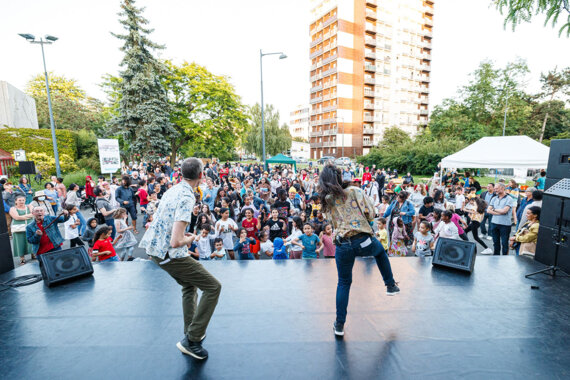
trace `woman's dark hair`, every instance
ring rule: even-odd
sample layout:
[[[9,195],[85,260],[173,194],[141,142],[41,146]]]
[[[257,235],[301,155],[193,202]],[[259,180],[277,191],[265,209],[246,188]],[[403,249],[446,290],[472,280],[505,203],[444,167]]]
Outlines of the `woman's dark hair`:
[[[141,187],[146,185],[147,181],[146,183],[146,180],[143,179],[139,181],[139,186],[141,186]]]
[[[433,203],[434,201],[433,197],[427,196],[423,199],[423,204],[426,205],[430,203]]]
[[[72,191],[79,188],[77,184],[73,183],[69,185],[68,191]]]
[[[294,216],[292,219],[298,229],[301,229],[303,224],[303,223],[302,219],[298,216]]]
[[[23,184],[24,178],[29,184],[29,182],[26,176],[22,176],[19,180],[19,183],[22,184]]]
[[[539,190],[534,190],[532,194],[532,199],[538,201],[542,200],[543,198],[543,192]]]
[[[437,189],[439,190],[435,190],[434,195],[434,202],[441,203],[444,201],[444,194],[441,190]]]
[[[220,212],[220,216],[226,212],[229,212],[229,209],[224,207],[222,209],[221,207],[219,214]]]
[[[240,227],[237,232],[237,236],[239,240],[240,237],[242,232],[245,231],[247,235],[247,231],[244,227]]]
[[[436,220],[440,220],[442,213],[443,212],[439,209],[435,209],[433,212],[434,217]]]
[[[125,181],[126,186],[129,187],[131,184],[131,180],[129,176],[128,175],[124,175],[123,177],[122,175],[122,180]]]
[[[479,198],[475,198],[475,202],[477,207],[477,213],[481,214],[485,212],[487,208],[487,204],[484,199]]]
[[[402,200],[403,201],[405,201],[408,197],[408,193],[406,191],[402,191],[398,194],[398,198]]]
[[[76,205],[69,204],[65,206],[65,210],[70,211],[77,207]]]
[[[95,187],[93,191],[94,195],[97,197],[102,195],[103,191],[101,188],[97,187]]]
[[[100,240],[98,239],[102,236],[101,235],[108,233],[112,231],[112,229],[110,226],[104,225],[103,225],[95,232],[94,236],[93,241]]]
[[[47,185],[54,187],[52,183],[51,182],[47,182],[46,184],[45,182],[44,188],[46,188],[49,186]]]
[[[450,219],[452,218],[453,214],[450,210],[446,210],[442,212],[442,216],[446,216]]]
[[[332,164],[327,164],[323,169],[319,177],[318,188],[318,192],[321,202],[323,212],[327,212],[332,205],[328,205],[327,198],[330,194],[329,201],[333,204],[335,199],[339,198],[345,201],[346,197],[344,191],[350,183],[342,181],[342,171]]]
[[[537,206],[532,206],[528,208],[528,209],[532,214],[536,216],[537,221],[541,220],[540,219],[541,211],[541,207]]]
[[[210,216],[204,213],[200,213],[197,218],[196,227],[196,231],[200,231],[202,227],[203,224],[209,224],[210,220]],[[205,217],[207,221],[205,223],[201,221],[203,217]]]
[[[382,197],[383,201],[384,199],[388,204],[390,199],[389,196],[385,195],[384,195]]]

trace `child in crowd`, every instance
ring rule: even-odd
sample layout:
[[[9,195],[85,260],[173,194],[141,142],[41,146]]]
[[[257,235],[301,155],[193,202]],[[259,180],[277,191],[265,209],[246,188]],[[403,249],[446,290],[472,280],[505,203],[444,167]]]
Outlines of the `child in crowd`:
[[[450,204],[449,210],[452,214],[451,219],[450,219],[456,226],[457,227],[459,236],[462,240],[469,241],[463,229],[468,227],[467,226],[463,220],[458,214],[453,212],[453,205]]]
[[[457,226],[451,220],[454,214],[449,209],[441,213],[441,222],[439,223],[434,231],[436,235],[436,239],[440,237],[447,238],[455,239],[459,239],[459,235]]]
[[[478,232],[480,226],[487,208],[487,203],[483,199],[479,198],[470,198],[469,203],[470,207],[466,209],[470,216],[470,223],[464,231],[465,235],[471,231],[473,235],[475,241],[484,247],[484,250],[480,254],[492,254],[493,250],[487,246],[485,242],[479,237]]]
[[[248,237],[248,232],[245,228],[241,227],[238,231],[238,235],[239,239],[235,246],[233,250],[238,254],[239,260],[252,260],[254,259],[253,255],[251,251],[251,245],[255,244],[256,240]]]
[[[145,225],[145,231],[146,229],[147,231],[150,226],[153,220],[154,216],[152,214],[147,216],[147,223]]]
[[[423,204],[420,208],[418,212],[419,223],[420,222],[425,221],[430,222],[430,223],[434,221],[433,213],[434,211],[434,200],[431,196],[426,196],[423,200]]]
[[[283,239],[277,237],[273,243],[273,259],[276,260],[281,260],[288,259],[289,257],[287,253],[286,249],[284,245]]]
[[[243,212],[245,217],[242,221],[242,226],[247,232],[247,237],[255,241],[255,237],[257,233],[261,227],[258,219],[254,218],[254,211],[248,207]]]
[[[211,253],[210,258],[210,259],[217,260],[227,260],[226,249],[225,251],[223,239],[219,237],[218,237],[214,239],[214,246],[215,250]]]
[[[95,235],[98,226],[96,218],[91,218],[87,220],[87,226],[81,238],[85,243],[86,241],[89,247],[93,247],[94,242],[93,239]]]
[[[134,248],[138,243],[135,236],[132,231],[135,228],[132,226],[127,226],[126,219],[128,215],[126,209],[122,208],[118,208],[113,215],[115,226],[117,233],[122,234],[123,238],[115,245],[115,249],[119,250],[119,256],[121,261],[125,261],[125,257],[129,261],[133,261],[133,254]]]
[[[119,261],[115,251],[114,246],[117,242],[121,240],[122,236],[120,233],[113,242],[111,239],[112,229],[110,226],[105,225],[100,227],[96,232],[94,237],[94,241],[93,250],[92,256],[99,259],[99,261],[115,262]]]
[[[322,243],[323,249],[323,254],[324,258],[329,259],[335,259],[336,247],[334,244],[334,239],[333,230],[331,224],[325,223],[322,231],[320,235],[320,239]]]
[[[326,221],[322,212],[318,211],[313,211],[316,212],[316,217],[313,218],[311,222],[314,227],[314,232],[316,235],[320,235],[323,230]]]
[[[235,233],[238,229],[236,222],[230,218],[230,210],[227,208],[220,208],[221,219],[216,222],[215,227],[216,235],[223,240],[223,248],[225,249],[232,260],[234,259],[234,254],[233,249],[234,245],[233,240]]]
[[[434,248],[434,238],[431,232],[431,224],[426,221],[421,221],[417,230],[414,236],[414,241],[412,247],[412,252],[414,252],[416,256],[423,257],[431,255],[431,252]]]
[[[291,233],[285,240],[285,245],[289,250],[289,259],[300,259],[302,255],[302,250],[296,245],[292,243],[294,240],[299,238],[302,234],[301,228],[302,224],[302,220],[298,216],[292,217],[292,224]]]
[[[284,234],[286,230],[286,222],[285,222],[279,218],[279,211],[275,206],[271,210],[271,218],[265,222],[265,226],[267,226],[269,230],[269,238],[272,242],[277,237],[283,238]]]
[[[389,196],[385,195],[383,195],[381,199],[381,203],[378,208],[378,215],[383,215],[386,211],[389,206],[389,200],[390,200]]]
[[[258,235],[260,243],[260,250],[259,252],[262,257],[265,253],[265,256],[271,258],[273,255],[274,248],[274,244],[270,239],[270,232],[266,228],[258,233]]]
[[[313,259],[318,258],[318,254],[323,248],[322,244],[319,238],[314,234],[314,230],[313,226],[309,223],[305,223],[303,226],[303,234],[297,239],[293,240],[293,244],[300,246],[303,251],[302,256],[303,259]]]
[[[77,206],[71,204],[66,206],[66,209],[69,213],[69,218],[64,224],[64,231],[65,239],[70,241],[70,247],[72,248],[76,246],[84,246],[83,242],[79,236],[79,228],[78,228],[81,223],[77,215],[78,210]]]
[[[407,235],[404,224],[402,218],[396,217],[393,221],[393,228],[390,248],[388,254],[390,256],[406,256],[408,252],[405,243],[405,239],[407,239]]]
[[[153,215],[156,211],[158,207],[159,202],[158,195],[155,191],[148,196],[149,200],[149,201],[144,211],[146,213],[147,217],[147,222],[149,216]]]
[[[214,240],[217,236],[210,234],[211,230],[211,226],[209,224],[205,224],[201,226],[201,232],[199,236],[195,240],[197,247],[198,256],[199,260],[209,260],[212,253],[211,245],[210,240]]]
[[[379,218],[377,222],[378,230],[376,233],[376,237],[380,242],[386,252],[388,252],[389,248],[388,231],[387,233],[386,226],[387,222],[385,218],[381,217],[382,218]]]

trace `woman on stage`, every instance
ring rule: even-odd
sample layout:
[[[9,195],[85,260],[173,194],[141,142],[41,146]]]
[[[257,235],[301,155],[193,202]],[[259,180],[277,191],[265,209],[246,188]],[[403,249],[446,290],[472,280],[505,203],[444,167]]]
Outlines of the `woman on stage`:
[[[338,280],[336,298],[336,320],[333,326],[334,333],[338,336],[343,336],[352,277],[352,270],[356,256],[374,256],[376,262],[387,288],[387,295],[396,295],[400,290],[394,280],[388,256],[381,244],[375,237],[370,223],[374,218],[374,206],[371,201],[360,188],[349,186],[348,182],[343,183],[341,170],[330,163],[324,167],[319,179],[319,196],[321,200],[322,208],[328,220],[332,222],[336,235],[335,239],[336,251],[335,258],[338,274]]]

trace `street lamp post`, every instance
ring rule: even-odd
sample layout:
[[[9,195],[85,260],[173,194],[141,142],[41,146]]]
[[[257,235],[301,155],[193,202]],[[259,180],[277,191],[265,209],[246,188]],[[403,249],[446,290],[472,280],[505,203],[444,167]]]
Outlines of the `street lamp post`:
[[[33,44],[40,44],[41,48],[44,68],[47,96],[49,112],[53,146],[57,177],[61,177],[61,171],[58,150],[53,113],[51,99],[48,76],[45,59],[44,44],[51,44],[59,39],[58,38],[50,35],[45,36],[46,41],[40,37],[39,41],[36,41],[34,36],[30,34],[18,34],[24,38],[28,41]]]
[[[261,48],[260,50],[260,60],[261,92],[261,112],[262,134],[262,151],[264,166],[264,171],[267,171],[268,169],[266,158],[265,136],[264,117],[264,109],[263,88],[263,68],[262,70],[263,57],[267,55],[275,55],[280,54],[279,59],[284,59],[288,57],[282,52],[263,53]]]

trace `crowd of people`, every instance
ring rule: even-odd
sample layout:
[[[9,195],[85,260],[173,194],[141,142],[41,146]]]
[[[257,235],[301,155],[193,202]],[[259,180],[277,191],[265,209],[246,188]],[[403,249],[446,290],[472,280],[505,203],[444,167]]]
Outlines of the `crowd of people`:
[[[536,181],[537,187],[521,187],[513,180],[490,183],[484,189],[470,173],[447,172],[440,178],[437,172],[428,180],[417,183],[409,172],[400,177],[396,170],[354,165],[341,168],[342,180],[362,189],[375,207],[374,232],[389,256],[430,256],[439,237],[469,240],[468,234],[483,247],[483,254],[509,254],[509,247],[517,253],[533,254],[536,243],[545,173],[541,172]],[[206,164],[200,185],[194,189],[196,202],[187,231],[199,236],[189,247],[189,252],[196,260],[226,260],[335,258],[335,230],[322,208],[318,185],[320,167],[311,165],[297,172],[289,165],[276,165],[266,171],[261,164],[221,163],[215,161]],[[182,180],[181,169],[166,162],[155,164],[143,162],[123,167],[121,176],[93,178],[87,175],[84,183],[65,186],[62,178],[52,177],[43,190],[34,192],[24,176],[16,187],[3,179],[3,195],[7,221],[14,241],[14,256],[26,262],[25,255],[37,255],[33,242],[25,238],[25,230],[35,219],[35,209],[43,208],[43,216],[53,218],[64,225],[64,239],[69,241],[70,247],[87,244],[93,256],[99,260],[132,260],[139,230],[148,228],[165,192]],[[81,207],[89,209],[95,215],[86,220],[80,211]],[[50,243],[59,248],[58,239]],[[492,240],[492,249],[485,241]],[[57,216],[65,209],[65,216]]]

